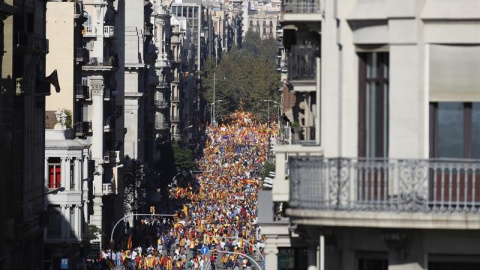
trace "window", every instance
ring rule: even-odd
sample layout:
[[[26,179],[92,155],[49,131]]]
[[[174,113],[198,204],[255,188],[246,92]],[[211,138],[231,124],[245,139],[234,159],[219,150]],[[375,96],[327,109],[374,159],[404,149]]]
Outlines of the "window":
[[[476,159],[480,158],[480,103],[444,102],[430,103],[430,156],[433,158],[472,158]]]
[[[48,188],[49,187],[50,189],[59,188],[61,187],[61,163],[60,158],[52,158],[52,157],[48,159],[49,180]]]
[[[308,261],[308,248],[278,248],[279,251],[278,256],[278,270],[306,270],[308,267],[307,263]]]
[[[47,210],[48,214],[48,221],[47,234],[48,238],[58,238],[61,236],[61,232],[62,216],[60,211],[60,207],[57,205],[49,205]]]
[[[359,157],[377,158],[388,157],[389,117],[389,92],[388,87],[389,79],[389,57],[388,53],[372,52],[370,53],[360,53],[359,56],[359,152]]]

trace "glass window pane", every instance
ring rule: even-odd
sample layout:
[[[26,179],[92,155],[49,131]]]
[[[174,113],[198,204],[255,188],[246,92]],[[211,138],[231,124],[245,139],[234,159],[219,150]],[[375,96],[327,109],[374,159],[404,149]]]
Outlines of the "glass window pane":
[[[453,102],[444,102],[438,104],[438,118],[437,123],[438,131],[438,157],[447,158],[464,158],[463,147],[464,134],[463,103]]]
[[[471,143],[471,151],[472,155],[471,158],[480,159],[480,103],[473,103],[472,106],[472,122]]]

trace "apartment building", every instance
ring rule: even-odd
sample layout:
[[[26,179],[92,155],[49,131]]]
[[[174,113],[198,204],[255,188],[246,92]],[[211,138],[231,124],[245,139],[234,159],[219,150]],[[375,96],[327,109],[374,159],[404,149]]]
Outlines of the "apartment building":
[[[266,238],[266,269],[434,269],[478,269],[480,249],[476,243],[480,221],[478,213],[479,155],[477,136],[479,112],[479,35],[480,3],[476,1],[415,0],[401,1],[377,0],[351,0],[343,1],[324,0],[320,1],[282,1],[283,41],[287,55],[287,84],[296,101],[288,117],[289,127],[293,132],[292,144],[274,146],[276,170],[271,196],[274,212],[259,221]]]
[[[122,36],[124,35],[123,22],[116,18],[123,16],[123,1],[104,0],[83,0],[83,15],[86,19],[83,25],[83,45],[88,51],[89,57],[82,67],[81,84],[89,88],[89,97],[81,100],[81,113],[76,116],[75,123],[75,132],[77,137],[86,138],[90,144],[91,158],[94,162],[93,185],[93,208],[88,218],[89,224],[94,225],[108,236],[110,232],[111,224],[123,216],[123,205],[121,197],[122,187],[122,173],[119,167],[122,156],[123,137],[125,133],[123,125],[123,89],[117,86],[117,72],[123,64],[120,58],[117,44],[123,40]],[[110,240],[105,237],[100,242],[103,246]]]
[[[2,42],[2,90],[0,94],[0,172],[1,176],[0,193],[0,225],[2,229],[0,233],[0,269],[34,269],[42,264],[44,214],[43,210],[44,194],[43,174],[44,160],[44,128],[45,96],[50,94],[50,88],[45,68],[45,57],[48,52],[48,41],[45,37],[45,2],[38,0],[0,1],[0,8],[2,16],[1,32]]]
[[[249,16],[248,21],[248,30],[257,33],[261,39],[267,39],[272,38],[276,39],[279,12],[278,10],[260,9],[256,13]]]
[[[45,133],[45,170],[44,174],[46,195],[45,200],[45,210],[48,216],[48,221],[44,231],[44,269],[58,268],[61,264],[61,259],[68,259],[70,268],[76,268],[81,261],[82,246],[88,240],[89,234],[87,220],[89,207],[88,203],[91,198],[89,187],[93,180],[88,168],[90,161],[89,145],[85,139],[75,138],[74,130],[66,127],[67,115],[64,110],[57,110],[54,115],[55,125],[51,127],[52,121],[47,121]]]

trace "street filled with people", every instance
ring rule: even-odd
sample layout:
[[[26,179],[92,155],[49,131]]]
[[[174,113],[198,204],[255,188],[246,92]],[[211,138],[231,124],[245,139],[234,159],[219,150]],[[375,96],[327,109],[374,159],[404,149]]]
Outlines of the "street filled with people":
[[[198,170],[189,181],[183,181],[169,185],[169,202],[157,205],[157,212],[174,216],[148,216],[139,219],[133,233],[129,233],[128,240],[121,250],[106,250],[102,252],[103,268],[112,268],[121,266],[125,269],[156,269],[169,270],[192,269],[258,269],[257,265],[263,264],[262,260],[265,238],[262,234],[261,227],[257,225],[258,192],[261,188],[262,182],[260,174],[268,157],[269,146],[277,137],[276,123],[262,123],[251,114],[244,112],[235,112],[218,124],[208,125],[205,130],[203,154],[197,161]]]

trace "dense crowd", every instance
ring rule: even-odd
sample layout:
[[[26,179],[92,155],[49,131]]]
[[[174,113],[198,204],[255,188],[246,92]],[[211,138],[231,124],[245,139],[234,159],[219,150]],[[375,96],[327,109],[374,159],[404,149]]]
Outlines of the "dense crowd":
[[[243,112],[235,112],[220,125],[209,125],[206,129],[204,155],[196,162],[200,171],[188,185],[171,187],[169,194],[172,199],[183,204],[173,217],[151,217],[142,219],[134,242],[140,244],[134,248],[130,236],[127,249],[121,252],[104,252],[105,261],[111,261],[111,265],[120,263],[135,269],[160,269],[164,270],[195,269],[203,269],[208,263],[213,270],[218,266],[230,269],[251,269],[253,264],[247,257],[253,257],[258,261],[263,255],[263,248],[265,240],[257,223],[257,195],[262,183],[259,173],[267,159],[270,141],[277,137],[276,124],[261,123],[251,114]],[[200,252],[203,246],[212,251],[207,255]],[[164,213],[169,209],[159,209]]]

